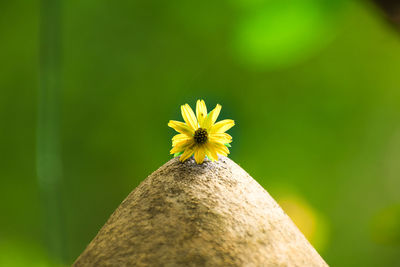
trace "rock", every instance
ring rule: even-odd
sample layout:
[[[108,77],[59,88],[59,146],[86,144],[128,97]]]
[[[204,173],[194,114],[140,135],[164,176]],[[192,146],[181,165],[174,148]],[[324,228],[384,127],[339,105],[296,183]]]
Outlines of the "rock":
[[[75,262],[73,266],[238,266],[328,266],[325,262],[268,193],[238,165],[228,158],[222,156],[218,162],[205,161],[202,165],[197,165],[192,158],[183,163],[176,158],[170,160],[144,180],[120,205],[88,246]]]

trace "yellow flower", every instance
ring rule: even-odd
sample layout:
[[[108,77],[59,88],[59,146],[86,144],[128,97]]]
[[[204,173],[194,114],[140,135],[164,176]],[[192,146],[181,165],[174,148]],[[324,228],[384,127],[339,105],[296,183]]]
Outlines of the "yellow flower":
[[[176,135],[172,138],[172,147],[170,154],[181,153],[180,161],[183,162],[194,154],[194,157],[197,164],[203,163],[205,156],[206,156],[213,161],[218,160],[218,154],[225,156],[229,153],[228,144],[232,142],[232,137],[225,132],[235,125],[233,120],[227,119],[215,123],[222,107],[218,104],[208,115],[206,106],[204,100],[198,100],[196,107],[196,116],[190,106],[187,104],[181,106],[181,112],[185,123],[172,120],[169,121],[168,126],[180,133]]]

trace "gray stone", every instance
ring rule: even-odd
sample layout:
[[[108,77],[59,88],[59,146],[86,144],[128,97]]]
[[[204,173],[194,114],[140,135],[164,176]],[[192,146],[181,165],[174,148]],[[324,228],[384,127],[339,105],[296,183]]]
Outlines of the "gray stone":
[[[73,266],[238,266],[328,266],[325,262],[274,200],[261,186],[240,167],[229,158],[221,157],[218,162],[205,161],[202,165],[197,165],[192,158],[183,163],[176,158],[170,160],[147,178],[135,189],[128,196],[115,211],[93,240],[75,262]]]

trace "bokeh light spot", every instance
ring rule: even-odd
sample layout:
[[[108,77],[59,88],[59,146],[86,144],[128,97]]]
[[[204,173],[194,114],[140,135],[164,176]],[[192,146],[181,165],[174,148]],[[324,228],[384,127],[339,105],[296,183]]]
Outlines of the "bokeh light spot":
[[[328,29],[330,19],[328,15],[324,13],[324,6],[318,1],[289,1],[253,1],[255,7],[245,9],[243,18],[239,20],[236,30],[233,45],[237,58],[246,65],[250,65],[254,67],[275,68],[286,66],[294,63],[309,56],[319,50],[320,47],[331,39]]]
[[[278,199],[278,203],[314,247],[320,252],[324,250],[327,244],[329,237],[329,230],[327,222],[325,218],[319,213],[308,203],[301,197],[297,194],[289,193]]]
[[[33,267],[66,267],[63,264],[57,263],[50,259],[48,255],[43,248],[39,245],[26,240],[18,239],[6,239],[0,240],[0,266],[15,267],[24,267],[28,266]]]

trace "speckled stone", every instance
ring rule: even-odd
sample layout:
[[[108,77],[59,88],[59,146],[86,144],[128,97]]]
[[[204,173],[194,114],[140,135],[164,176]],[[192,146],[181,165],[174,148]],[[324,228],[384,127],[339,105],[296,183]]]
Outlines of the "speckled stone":
[[[238,165],[228,158],[221,156],[218,162],[205,161],[202,165],[197,165],[192,158],[183,163],[176,158],[170,160],[147,178],[135,189],[125,199],[76,261],[73,266],[247,266],[328,266],[293,223],[268,193]]]

